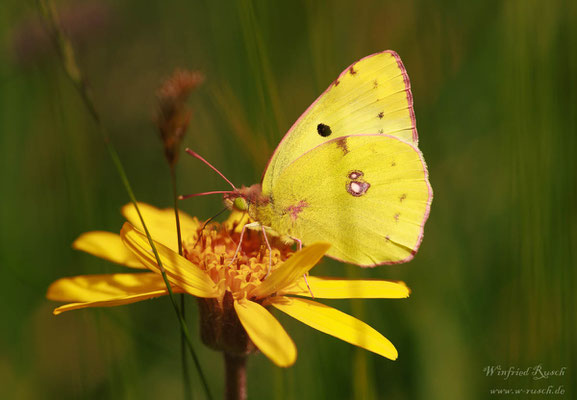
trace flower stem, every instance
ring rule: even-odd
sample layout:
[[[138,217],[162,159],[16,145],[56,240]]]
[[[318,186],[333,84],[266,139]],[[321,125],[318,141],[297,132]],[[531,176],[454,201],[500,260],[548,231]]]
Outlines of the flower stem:
[[[186,352],[186,338],[183,332],[181,330],[181,339],[180,343],[181,349],[181,359],[183,379],[183,384],[184,398],[188,400],[192,398],[192,389],[191,385],[189,372],[188,363]],[[182,319],[185,320],[185,294],[180,295],[181,304],[180,308],[181,314]]]
[[[246,366],[247,356],[243,355],[235,355],[224,352],[226,380],[226,388],[225,399],[230,400],[245,400],[247,396],[246,383]]]
[[[179,255],[183,256],[182,238],[178,206],[177,184],[175,167],[171,163],[170,170],[173,198],[173,202],[175,217],[177,235],[178,249]],[[181,347],[181,359],[183,379],[183,383],[184,399],[192,399],[192,391],[189,373],[188,363],[186,353],[186,338],[183,332],[181,330],[181,339],[180,343]],[[185,294],[180,294],[180,308],[181,318],[186,321],[185,307],[186,303]]]
[[[180,221],[178,209],[178,200],[177,187],[175,167],[171,164],[170,170],[173,194],[173,204],[175,215],[177,235],[178,245],[178,249],[179,255],[183,256],[183,252],[182,241]]]
[[[113,162],[130,199],[136,210],[162,274],[163,279],[168,291],[170,300],[177,315],[182,333],[186,339],[187,346],[200,376],[207,399],[213,399],[205,377],[193,347],[186,323],[177,305],[161,259],[140,210],[135,196],[122,163],[115,148],[111,142],[107,132],[104,128],[83,75],[77,64],[72,45],[64,34],[59,24],[57,15],[52,0],[38,0],[39,7],[48,25],[49,32],[53,36],[66,73],[74,86],[78,90],[83,102],[94,122],[98,131]]]

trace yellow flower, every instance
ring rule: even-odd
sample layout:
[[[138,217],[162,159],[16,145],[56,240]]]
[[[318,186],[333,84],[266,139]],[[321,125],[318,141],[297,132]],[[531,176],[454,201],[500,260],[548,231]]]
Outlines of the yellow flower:
[[[344,298],[407,298],[410,292],[404,283],[378,280],[349,280],[308,276],[308,287],[303,277],[322,257],[330,246],[325,243],[315,243],[293,254],[290,248],[273,237],[269,237],[272,248],[272,262],[269,263],[268,249],[261,244],[261,232],[247,230],[240,250],[234,262],[229,265],[237,247],[241,228],[246,222],[246,214],[234,213],[223,225],[211,224],[204,228],[196,218],[180,213],[183,236],[184,257],[178,254],[173,209],[161,210],[140,202],[139,207],[154,239],[173,292],[190,294],[199,298],[202,338],[207,345],[230,354],[247,354],[257,348],[276,364],[283,367],[292,365],[296,359],[296,347],[292,340],[268,308],[273,307],[318,330],[391,359],[396,359],[398,354],[391,342],[364,322],[328,306],[305,298],[310,297],[331,299]],[[83,234],[72,244],[75,248],[125,266],[150,271],[142,272],[79,276],[59,279],[48,288],[47,297],[52,300],[70,302],[55,309],[54,314],[87,307],[107,307],[127,304],[168,294],[154,255],[146,237],[140,230],[140,223],[132,204],[123,207],[123,214],[129,222],[125,223],[119,235],[107,232],[96,231]]]

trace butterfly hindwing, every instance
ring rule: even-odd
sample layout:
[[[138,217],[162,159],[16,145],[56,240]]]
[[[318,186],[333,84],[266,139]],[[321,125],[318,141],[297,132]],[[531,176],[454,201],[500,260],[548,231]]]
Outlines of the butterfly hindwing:
[[[351,135],[331,140],[307,152],[289,165],[276,180],[271,190],[262,192],[272,200],[261,213],[263,222],[281,233],[300,239],[305,245],[318,241],[328,241],[333,245],[328,253],[331,257],[363,266],[398,263],[408,261],[413,256],[420,244],[424,224],[428,216],[432,195],[425,163],[420,152],[416,147],[392,136],[378,135]]]
[[[336,138],[352,134],[383,134],[398,137],[409,143],[416,145],[418,140],[413,109],[413,103],[408,75],[398,55],[392,51],[385,51],[364,58],[348,67],[329,87],[303,114],[290,129],[276,149],[263,176],[263,190],[270,190],[276,180],[293,161],[303,154],[321,144]]]

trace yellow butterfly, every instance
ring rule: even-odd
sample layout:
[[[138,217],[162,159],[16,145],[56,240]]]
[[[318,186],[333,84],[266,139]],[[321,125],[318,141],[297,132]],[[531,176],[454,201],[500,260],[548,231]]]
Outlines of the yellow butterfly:
[[[305,112],[294,124],[277,147],[263,175],[262,183],[234,190],[223,195],[228,206],[246,210],[255,222],[267,232],[274,231],[282,237],[293,239],[305,245],[318,241],[330,242],[332,246],[327,254],[335,259],[362,266],[401,263],[412,259],[422,240],[424,225],[429,215],[432,193],[425,161],[417,146],[418,139],[413,108],[413,101],[408,75],[398,55],[391,50],[368,56],[349,66]]]

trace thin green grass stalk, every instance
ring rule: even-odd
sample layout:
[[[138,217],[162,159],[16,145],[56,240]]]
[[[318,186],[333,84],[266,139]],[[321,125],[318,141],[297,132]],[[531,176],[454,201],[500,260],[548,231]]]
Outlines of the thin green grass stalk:
[[[326,79],[331,77],[331,69],[327,60],[332,60],[334,55],[333,51],[334,47],[333,43],[334,39],[331,33],[334,32],[333,19],[324,17],[330,6],[323,0],[311,2],[305,2],[305,14],[307,18],[307,28],[309,39],[307,42],[309,46],[312,70],[314,71],[313,76],[314,90],[315,94],[320,93],[326,88]]]
[[[100,117],[96,109],[89,90],[76,61],[74,51],[70,43],[64,35],[59,25],[53,3],[49,0],[38,0],[39,7],[44,18],[48,22],[48,27],[55,40],[66,73],[79,93],[93,120],[104,142],[106,148],[115,166],[128,195],[136,210],[161,272],[163,279],[168,291],[170,300],[178,318],[182,332],[186,340],[187,346],[197,368],[207,398],[212,399],[211,393],[193,346],[187,326],[177,304],[157,249],[138,206],[136,198],[118,154],[102,124]]]
[[[183,256],[182,237],[180,220],[179,216],[178,201],[177,186],[175,166],[171,164],[170,167],[171,182],[173,193],[173,204],[175,216],[176,228],[177,232],[178,250],[180,256]],[[190,380],[188,364],[186,356],[186,338],[183,332],[181,332],[181,359],[183,379],[183,387],[185,399],[192,399],[192,389]],[[181,318],[186,322],[186,316],[185,312],[186,306],[185,294],[180,294],[180,310]]]
[[[270,134],[275,131],[279,132],[286,128],[285,120],[281,105],[277,82],[276,81],[271,68],[266,46],[260,30],[252,0],[239,0],[238,3],[239,16],[241,23],[243,35],[248,55],[249,60],[256,73],[259,92],[259,98],[261,109],[265,115],[272,115],[265,123],[269,128],[267,133]],[[269,106],[272,110],[272,113],[268,113]]]
[[[268,141],[262,136],[255,136],[248,120],[247,120],[243,105],[229,85],[225,83],[218,87],[212,87],[209,94],[212,101],[217,108],[222,111],[224,118],[228,123],[232,132],[243,145],[243,149],[247,154],[249,159],[257,169],[261,169],[266,164],[272,150],[269,148]]]
[[[577,29],[574,22],[577,21],[577,4],[569,1],[567,8],[565,25],[567,41],[567,67],[568,73],[565,75],[569,89],[565,109],[568,115],[567,132],[577,132],[577,113],[574,107],[577,102]],[[577,161],[573,153],[574,149],[577,148],[577,138],[573,135],[567,135],[564,142],[566,159],[565,180],[568,184],[566,204],[565,210],[574,209],[571,205],[577,204]],[[568,368],[574,372],[577,368],[577,344],[574,340],[571,332],[577,331],[577,314],[573,312],[564,312],[564,325],[574,328],[564,330],[566,339],[565,343],[572,343],[566,350]],[[565,268],[560,278],[564,284],[560,289],[564,296],[564,305],[568,310],[572,310],[577,301],[574,289],[577,279],[577,275],[574,268]],[[575,248],[577,241],[577,224],[565,224],[565,215],[559,224],[568,228],[564,246],[566,253],[565,259],[568,265],[577,265],[577,252]],[[577,384],[573,382],[572,389],[573,393],[577,392]],[[573,217],[577,214],[573,211]]]

